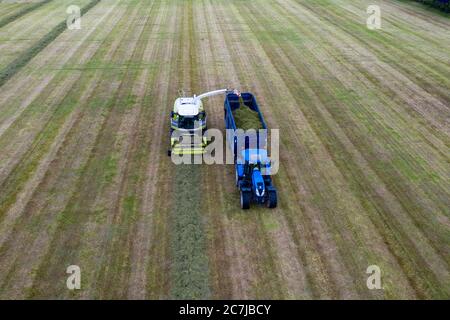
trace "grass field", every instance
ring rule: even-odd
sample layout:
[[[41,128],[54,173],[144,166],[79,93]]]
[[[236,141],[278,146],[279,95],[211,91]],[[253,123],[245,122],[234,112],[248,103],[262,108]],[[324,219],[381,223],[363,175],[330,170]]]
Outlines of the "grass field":
[[[0,75],[17,56],[33,55],[0,86],[0,298],[94,298],[98,299],[121,298],[154,299],[177,298],[333,299],[415,299],[450,298],[450,34],[450,19],[404,1],[334,0],[250,0],[172,0],[168,1],[110,0],[97,2],[82,18],[82,29],[58,33],[49,44],[39,45],[64,20],[67,4],[89,5],[89,0],[51,1],[35,7],[0,27]],[[174,166],[167,156],[169,115],[179,89],[199,93],[224,87],[254,92],[270,128],[280,128],[280,172],[273,178],[279,194],[278,209],[257,208],[241,211],[232,165]],[[206,100],[210,128],[224,129],[222,97]],[[66,267],[77,264],[82,269],[82,290],[69,291],[66,287]],[[371,4],[381,5],[382,30],[366,29],[366,7]],[[378,265],[382,272],[382,290],[369,290],[366,285],[368,265]],[[30,5],[0,3],[0,21]]]

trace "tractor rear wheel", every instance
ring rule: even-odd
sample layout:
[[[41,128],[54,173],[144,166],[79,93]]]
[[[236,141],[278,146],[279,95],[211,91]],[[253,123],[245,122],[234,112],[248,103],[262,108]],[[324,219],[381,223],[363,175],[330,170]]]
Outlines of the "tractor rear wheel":
[[[241,208],[245,210],[250,208],[250,203],[251,193],[247,191],[241,191]]]
[[[277,206],[277,195],[276,191],[270,191],[268,195],[268,198],[267,203],[266,203],[268,208],[276,208]]]

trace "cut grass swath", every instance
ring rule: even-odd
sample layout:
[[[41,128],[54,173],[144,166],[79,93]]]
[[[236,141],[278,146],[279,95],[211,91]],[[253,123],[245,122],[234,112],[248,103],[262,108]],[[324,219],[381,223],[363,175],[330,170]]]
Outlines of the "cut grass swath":
[[[27,6],[8,16],[3,19],[0,20],[0,28],[1,28],[11,23],[17,19],[25,15],[30,12],[35,10],[40,7],[54,0],[44,0],[28,6]]]
[[[67,26],[66,21],[62,21],[57,25],[48,33],[40,39],[37,43],[21,54],[19,56],[0,72],[0,87],[2,86],[11,78],[17,73],[30,61],[43,50],[51,43],[61,34],[64,32]],[[81,9],[81,16],[86,13],[102,0],[93,0]]]
[[[171,242],[173,259],[172,266],[172,275],[171,296],[176,299],[208,299],[211,295],[209,284],[209,263],[207,253],[205,235],[202,218],[202,168],[198,165],[177,165],[174,171],[174,196],[171,217],[171,222],[173,233]],[[193,20],[194,16],[193,5],[190,1],[184,9],[189,13],[184,18],[189,20],[183,25],[188,28],[180,31],[180,41],[184,32],[188,32],[187,37],[189,41],[189,55],[184,57],[186,61],[183,72],[190,81],[191,90],[198,91],[198,60],[194,49],[197,42]]]
[[[208,280],[209,274],[208,258],[206,254],[205,241],[205,235],[203,229],[201,215],[201,168],[197,165],[181,165],[176,167],[175,174],[174,203],[172,215],[172,228],[173,232],[172,241],[173,262],[172,267],[172,297],[176,299],[205,299],[210,296],[210,292]]]
[[[247,107],[242,98],[239,99],[240,103],[240,107],[232,112],[235,120],[236,127],[245,130],[254,129],[258,130],[259,129],[263,129],[261,121],[260,121],[258,113],[254,111]]]

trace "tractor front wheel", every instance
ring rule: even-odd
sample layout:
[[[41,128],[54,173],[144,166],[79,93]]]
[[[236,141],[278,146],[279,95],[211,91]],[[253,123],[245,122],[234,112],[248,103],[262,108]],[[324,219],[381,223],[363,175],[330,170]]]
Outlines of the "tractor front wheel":
[[[276,208],[277,206],[277,195],[276,191],[270,191],[268,195],[267,206],[269,208]]]
[[[247,191],[241,191],[241,208],[245,210],[250,208],[251,193]]]

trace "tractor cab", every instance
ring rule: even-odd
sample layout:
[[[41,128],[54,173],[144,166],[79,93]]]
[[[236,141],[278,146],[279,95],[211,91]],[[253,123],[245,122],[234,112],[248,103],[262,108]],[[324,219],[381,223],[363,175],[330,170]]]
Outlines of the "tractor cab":
[[[266,150],[262,149],[246,149],[241,151],[236,168],[236,184],[241,191],[241,207],[247,209],[252,200],[259,204],[265,204],[271,208],[276,207],[277,201],[276,190],[273,188],[270,176],[270,170],[271,162]]]

